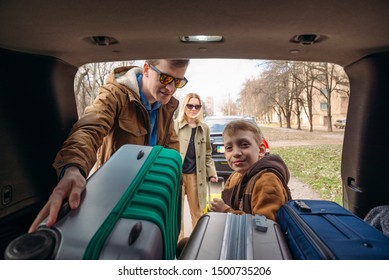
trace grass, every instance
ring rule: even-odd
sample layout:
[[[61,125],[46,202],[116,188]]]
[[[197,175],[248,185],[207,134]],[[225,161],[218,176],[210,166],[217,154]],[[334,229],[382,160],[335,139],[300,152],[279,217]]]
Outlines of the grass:
[[[319,193],[322,199],[334,201],[342,205],[342,184],[340,172],[341,166],[341,157],[342,145],[318,145],[314,146],[273,147],[270,152],[279,154],[284,160],[293,176],[297,178],[302,182],[309,185]]]

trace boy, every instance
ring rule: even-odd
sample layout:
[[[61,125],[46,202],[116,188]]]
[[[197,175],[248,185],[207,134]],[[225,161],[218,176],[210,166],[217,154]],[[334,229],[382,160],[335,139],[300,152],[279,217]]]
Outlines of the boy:
[[[265,156],[266,149],[263,144],[259,127],[254,124],[244,120],[237,120],[229,123],[225,128],[223,132],[223,140],[225,148],[225,156],[229,165],[234,171],[227,180],[222,195],[222,199],[216,197],[211,204],[211,210],[218,212],[230,212],[236,214],[252,213],[252,215],[261,214],[276,222],[276,213],[280,206],[291,199],[290,191],[287,185],[290,175],[287,167],[282,159],[277,155],[270,154]]]

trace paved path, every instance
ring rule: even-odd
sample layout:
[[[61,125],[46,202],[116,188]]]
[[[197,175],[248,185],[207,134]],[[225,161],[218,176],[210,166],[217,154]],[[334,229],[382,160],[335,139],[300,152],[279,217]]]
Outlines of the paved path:
[[[291,194],[293,199],[321,199],[319,194],[316,192],[309,186],[301,182],[296,178],[295,177],[291,177],[288,185],[291,190]]]

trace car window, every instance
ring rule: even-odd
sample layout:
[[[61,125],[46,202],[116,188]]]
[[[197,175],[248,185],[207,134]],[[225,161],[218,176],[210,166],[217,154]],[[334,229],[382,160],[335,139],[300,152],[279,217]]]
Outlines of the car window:
[[[210,133],[219,133],[223,132],[224,128],[226,125],[226,123],[223,124],[219,123],[211,122],[207,122],[207,126],[208,125],[210,129]]]

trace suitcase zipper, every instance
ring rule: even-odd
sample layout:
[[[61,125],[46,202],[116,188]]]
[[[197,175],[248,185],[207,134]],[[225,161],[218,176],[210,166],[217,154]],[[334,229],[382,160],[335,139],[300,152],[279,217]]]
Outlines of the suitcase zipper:
[[[290,205],[286,204],[284,206],[286,210],[295,223],[302,226],[300,227],[309,241],[317,250],[323,259],[332,260],[336,260],[337,258],[332,252],[323,242],[317,235],[306,223],[292,208]]]

